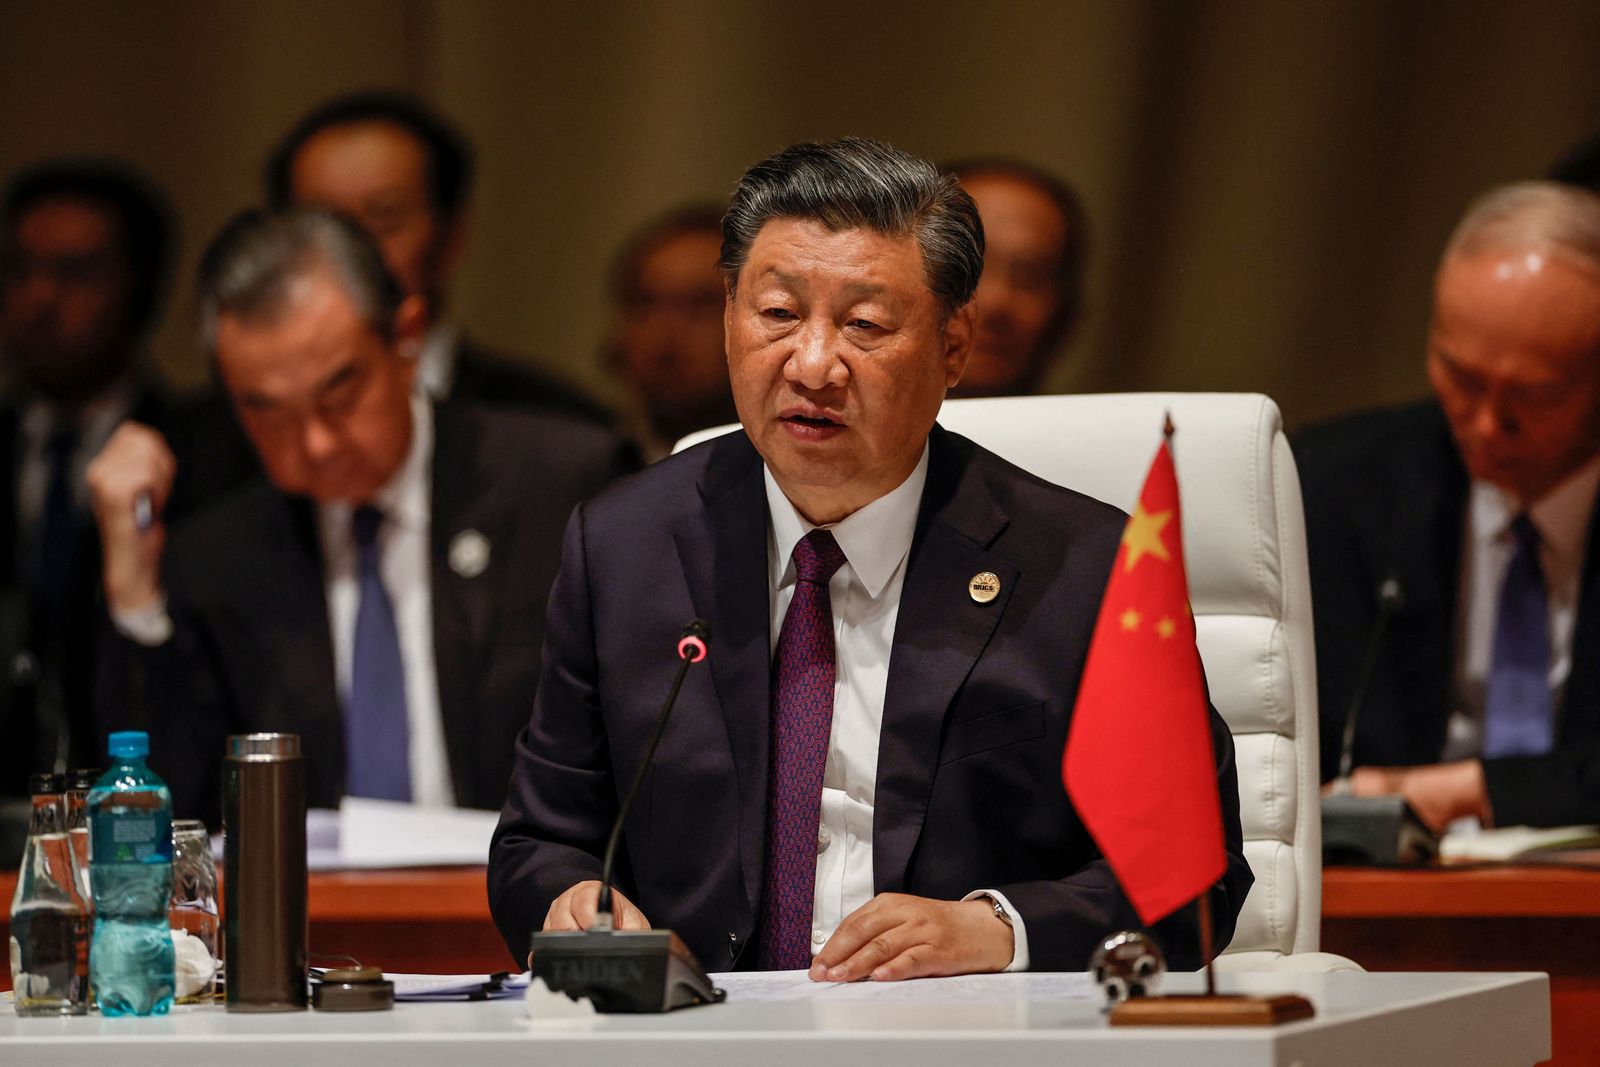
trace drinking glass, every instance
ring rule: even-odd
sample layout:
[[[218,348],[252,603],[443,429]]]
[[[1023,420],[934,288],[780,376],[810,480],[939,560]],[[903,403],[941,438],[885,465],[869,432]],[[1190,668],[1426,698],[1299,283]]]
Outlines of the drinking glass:
[[[172,929],[176,959],[178,1003],[208,1003],[215,997],[219,968],[219,925],[217,897],[217,876],[208,832],[204,823],[197,820],[173,820],[173,892],[169,907],[169,925]]]

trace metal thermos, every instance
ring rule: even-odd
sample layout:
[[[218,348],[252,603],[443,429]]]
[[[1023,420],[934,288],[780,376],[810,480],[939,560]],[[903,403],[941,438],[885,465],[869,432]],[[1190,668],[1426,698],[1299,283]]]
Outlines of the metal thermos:
[[[225,842],[224,920],[226,1008],[231,1012],[263,1012],[305,1010],[307,1006],[307,867],[305,773],[298,734],[259,733],[229,736],[223,766],[223,823]]]

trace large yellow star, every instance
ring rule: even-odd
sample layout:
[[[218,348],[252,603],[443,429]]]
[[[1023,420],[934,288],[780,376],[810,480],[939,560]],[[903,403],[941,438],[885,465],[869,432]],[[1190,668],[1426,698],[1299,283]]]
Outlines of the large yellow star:
[[[1125,560],[1125,571],[1131,570],[1144,555],[1150,555],[1162,561],[1170,561],[1169,553],[1161,537],[1161,532],[1172,517],[1172,510],[1149,513],[1143,509],[1142,503],[1138,503],[1124,530],[1122,544],[1126,547]]]

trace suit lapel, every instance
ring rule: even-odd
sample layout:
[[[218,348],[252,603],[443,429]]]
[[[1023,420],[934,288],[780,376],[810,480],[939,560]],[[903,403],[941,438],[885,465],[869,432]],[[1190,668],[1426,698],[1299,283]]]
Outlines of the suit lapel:
[[[434,408],[434,452],[431,464],[429,562],[436,677],[448,759],[459,802],[463,785],[472,780],[472,754],[476,721],[473,715],[475,686],[499,602],[495,594],[493,546],[512,544],[511,510],[498,506],[496,495],[479,485],[473,461],[476,451],[476,428],[446,403]],[[483,550],[486,572],[475,566],[474,548]],[[453,566],[451,558],[453,548],[463,554]]]
[[[1009,521],[978,472],[970,466],[971,446],[936,427],[931,437],[929,472],[898,611],[880,734],[873,832],[874,885],[878,892],[900,891],[923,825],[946,712],[999,623],[1021,571],[989,549]],[[987,570],[1000,578],[1000,594],[986,605],[975,602],[968,593],[969,580]]]
[[[1598,498],[1589,520],[1588,542],[1579,582],[1577,614],[1571,641],[1568,680],[1561,707],[1557,709],[1557,728],[1562,747],[1570,748],[1587,743],[1600,734],[1600,694],[1600,671],[1594,666],[1600,663],[1600,498]]]
[[[733,758],[737,789],[738,836],[748,900],[755,909],[761,884],[769,753],[770,607],[768,595],[768,523],[762,466],[758,455],[742,432],[716,443],[699,486],[704,508],[674,529],[674,538],[695,611],[711,626],[709,663]]]

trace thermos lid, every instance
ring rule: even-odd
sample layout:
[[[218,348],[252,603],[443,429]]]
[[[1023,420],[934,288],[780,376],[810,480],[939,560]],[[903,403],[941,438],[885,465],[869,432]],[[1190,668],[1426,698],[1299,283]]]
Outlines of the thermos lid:
[[[38,773],[30,776],[30,793],[35,796],[60,794],[65,790],[64,777],[59,773]]]
[[[110,733],[108,741],[108,751],[113,758],[124,757],[145,757],[149,751],[149,735],[143,731],[119,731]]]
[[[385,979],[377,967],[356,967],[327,971],[320,981],[311,984],[311,1002],[314,1009],[322,1011],[368,1011],[393,1009],[394,1003],[394,987],[392,982]]]
[[[228,736],[226,753],[228,758],[244,759],[297,757],[301,754],[299,735],[291,733],[254,733]]]

